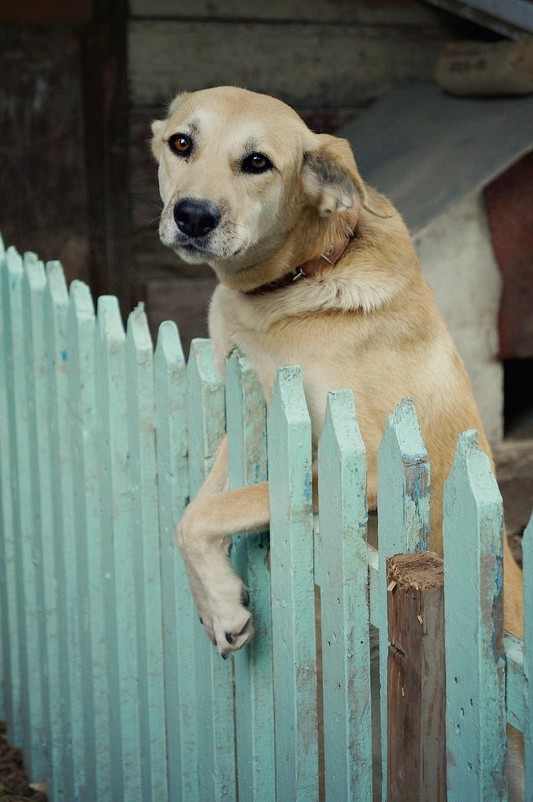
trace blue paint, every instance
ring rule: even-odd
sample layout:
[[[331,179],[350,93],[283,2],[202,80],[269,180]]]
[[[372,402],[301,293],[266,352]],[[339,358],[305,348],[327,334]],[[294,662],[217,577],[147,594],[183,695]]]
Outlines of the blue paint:
[[[312,477],[310,472],[307,472],[305,476],[304,497],[307,501],[312,502]]]
[[[61,359],[64,363],[65,362],[68,360],[68,354],[66,350],[62,350],[61,353]]]

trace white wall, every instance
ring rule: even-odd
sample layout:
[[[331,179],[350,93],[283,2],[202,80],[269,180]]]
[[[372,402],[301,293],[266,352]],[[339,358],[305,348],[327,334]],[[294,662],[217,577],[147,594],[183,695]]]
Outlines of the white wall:
[[[501,284],[499,271],[492,252],[489,229],[482,194],[475,193],[469,195],[450,209],[440,215],[413,238],[423,268],[469,372],[489,440],[494,443],[500,441],[503,435],[503,366],[497,359],[498,339],[497,319]]]

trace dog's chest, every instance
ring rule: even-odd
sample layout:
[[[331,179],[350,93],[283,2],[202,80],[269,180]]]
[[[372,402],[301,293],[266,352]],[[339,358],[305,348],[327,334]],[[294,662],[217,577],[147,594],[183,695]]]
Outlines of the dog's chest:
[[[331,342],[319,341],[311,336],[302,336],[298,323],[289,319],[267,327],[256,326],[257,320],[250,316],[238,315],[233,305],[225,303],[212,303],[210,314],[210,331],[219,367],[223,373],[226,358],[236,347],[246,356],[257,375],[268,404],[271,397],[279,367],[287,365],[298,365],[301,370],[305,393],[315,436],[322,426],[328,389],[344,386],[342,378],[338,376],[338,365],[333,353],[329,353],[333,346]]]

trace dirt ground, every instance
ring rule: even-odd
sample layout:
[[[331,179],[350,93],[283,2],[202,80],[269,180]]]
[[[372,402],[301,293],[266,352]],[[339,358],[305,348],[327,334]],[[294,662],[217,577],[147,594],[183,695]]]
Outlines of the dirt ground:
[[[47,802],[47,796],[43,792],[31,787],[25,770],[23,754],[21,750],[11,746],[6,739],[4,722],[0,722],[0,802],[26,802],[30,800],[34,802]]]

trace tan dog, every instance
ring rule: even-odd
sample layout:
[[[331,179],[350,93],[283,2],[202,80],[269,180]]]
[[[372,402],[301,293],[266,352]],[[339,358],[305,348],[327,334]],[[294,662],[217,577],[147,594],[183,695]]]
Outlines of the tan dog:
[[[300,364],[316,442],[322,427],[328,389],[351,388],[356,399],[359,425],[368,452],[368,508],[376,507],[376,456],[388,415],[405,395],[414,399],[431,466],[432,502],[432,548],[442,553],[442,489],[452,463],[458,434],[468,428],[478,429],[481,448],[491,454],[465,368],[424,277],[404,223],[390,201],[363,183],[347,141],[311,132],[295,112],[277,99],[236,88],[222,87],[177,96],[170,108],[168,119],[153,122],[153,152],[159,164],[159,186],[164,205],[160,225],[160,239],[188,263],[209,263],[220,281],[211,301],[209,324],[220,371],[224,371],[225,359],[236,346],[247,356],[258,375],[268,402],[278,365]],[[227,491],[227,449],[223,442],[210,475],[178,526],[178,541],[184,557],[196,606],[207,632],[223,656],[243,645],[253,633],[247,592],[228,559],[228,539],[232,534],[266,529],[270,517],[267,483]],[[505,541],[505,627],[522,637],[522,576]]]

